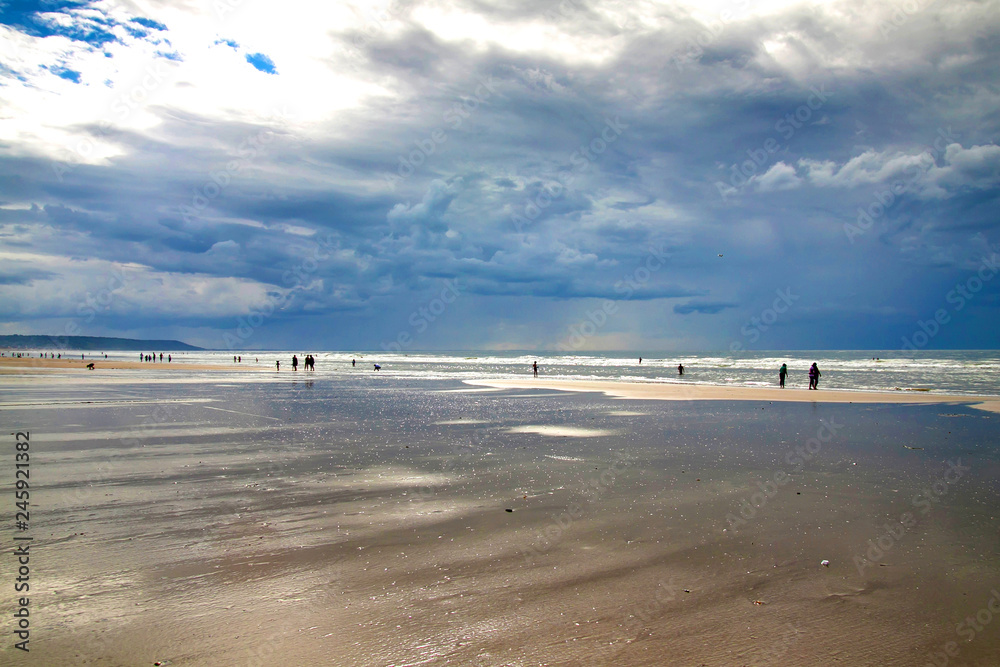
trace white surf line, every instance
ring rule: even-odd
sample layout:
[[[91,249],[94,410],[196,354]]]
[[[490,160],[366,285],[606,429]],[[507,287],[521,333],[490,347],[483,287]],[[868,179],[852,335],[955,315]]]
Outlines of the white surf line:
[[[277,418],[232,410],[209,406],[202,405],[201,408],[221,411],[253,417],[261,419],[265,419],[282,422],[283,421],[281,418]]]

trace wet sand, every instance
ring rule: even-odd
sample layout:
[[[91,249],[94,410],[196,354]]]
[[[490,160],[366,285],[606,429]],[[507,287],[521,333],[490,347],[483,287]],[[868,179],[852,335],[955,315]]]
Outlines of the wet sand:
[[[6,425],[31,432],[33,569],[32,652],[27,661],[4,640],[2,664],[339,665],[926,665],[938,651],[958,650],[950,665],[1000,663],[1000,623],[988,610],[991,589],[1000,590],[1000,553],[995,506],[998,472],[995,417],[964,405],[633,399],[628,403],[594,392],[459,389],[462,384],[381,377],[285,377],[261,385],[252,374],[232,373],[214,382],[106,383],[87,375],[0,386]],[[970,637],[955,627],[985,608],[991,619]],[[0,576],[10,582],[15,566],[5,556]],[[13,457],[4,456],[0,472],[13,479]]]
[[[187,363],[179,359],[168,362],[140,362],[104,359],[95,355],[85,359],[65,358],[61,359],[41,358],[23,358],[0,357],[0,374],[21,374],[28,373],[41,369],[65,370],[70,369],[89,371],[86,364],[93,363],[95,367],[94,371],[113,370],[172,371],[177,370],[193,371],[222,370],[230,371],[249,370],[263,370],[266,366],[252,362],[238,363],[230,365],[197,364]]]

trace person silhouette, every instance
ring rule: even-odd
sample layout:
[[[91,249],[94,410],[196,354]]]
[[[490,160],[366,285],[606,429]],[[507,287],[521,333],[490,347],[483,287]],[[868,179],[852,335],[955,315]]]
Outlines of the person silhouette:
[[[814,362],[810,367],[808,372],[809,382],[809,389],[814,390],[818,390],[818,383],[820,375],[821,375],[816,362]]]

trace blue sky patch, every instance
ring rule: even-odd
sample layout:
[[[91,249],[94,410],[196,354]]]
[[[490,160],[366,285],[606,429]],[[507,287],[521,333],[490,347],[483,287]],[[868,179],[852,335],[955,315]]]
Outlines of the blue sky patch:
[[[256,53],[254,54],[247,54],[245,57],[248,63],[249,63],[258,70],[270,74],[277,74],[274,62],[267,56],[261,53]]]
[[[77,83],[81,83],[81,73],[64,67],[52,67],[48,69],[58,77]]]
[[[41,13],[60,13],[69,14],[74,10],[89,8],[92,2],[72,2],[58,1],[41,3],[14,0],[0,5],[0,24],[8,25],[19,29],[30,35],[40,37],[61,36],[97,47],[119,39],[108,29],[116,24],[107,18],[81,20],[71,25],[61,25],[43,18]]]
[[[145,27],[151,29],[162,31],[166,31],[167,26],[159,22],[143,17],[138,17],[131,19],[131,22]]]

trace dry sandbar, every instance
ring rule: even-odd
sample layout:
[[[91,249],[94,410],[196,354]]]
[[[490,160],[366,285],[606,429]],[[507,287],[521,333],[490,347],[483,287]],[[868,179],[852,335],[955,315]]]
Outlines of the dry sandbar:
[[[966,404],[982,410],[1000,413],[1000,396],[956,396],[903,390],[890,392],[827,390],[706,385],[681,383],[641,383],[606,380],[565,380],[538,378],[466,380],[466,384],[499,388],[528,388],[583,392],[600,392],[611,397],[628,399],[677,400],[770,401],[832,403],[950,404]]]

